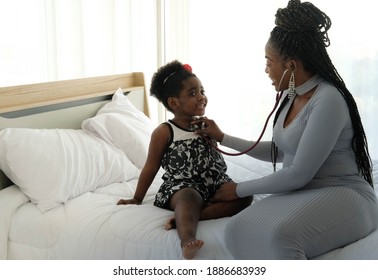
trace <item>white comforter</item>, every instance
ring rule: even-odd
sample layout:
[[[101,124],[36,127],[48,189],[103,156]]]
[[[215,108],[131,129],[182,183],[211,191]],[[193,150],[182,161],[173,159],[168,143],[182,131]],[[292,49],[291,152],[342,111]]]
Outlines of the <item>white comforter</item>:
[[[29,202],[27,197],[21,192],[17,186],[11,186],[1,197],[3,201],[8,201],[8,205],[2,204],[2,209],[0,213],[1,227],[1,258],[16,259],[181,259],[181,253],[179,241],[175,230],[167,231],[163,227],[167,219],[172,216],[172,212],[153,206],[154,193],[160,184],[158,179],[150,190],[143,205],[116,206],[116,202],[122,197],[132,197],[136,183],[136,179],[129,182],[117,183],[84,194],[68,202],[61,206],[42,214],[35,205]],[[206,244],[198,255],[199,259],[226,259],[231,257],[224,244],[224,219],[200,222],[197,237],[206,240]]]
[[[161,183],[161,170],[148,193],[143,205],[116,206],[116,202],[122,197],[132,197],[134,192],[137,180],[132,180],[127,182],[112,184],[84,194],[54,209],[42,214],[35,205],[30,202],[17,186],[13,186],[1,191],[0,202],[0,259],[159,259],[182,259],[178,236],[175,230],[167,231],[163,227],[167,219],[172,216],[172,212],[152,206],[154,195]],[[206,243],[197,255],[197,259],[228,259],[232,258],[225,245],[224,238],[224,227],[228,218],[213,220],[201,221],[198,230],[198,238],[203,239]],[[317,259],[378,259],[378,230],[364,239],[347,246],[322,255]],[[272,171],[270,163],[262,164],[245,156],[236,158],[226,157],[230,174],[236,181],[265,175]]]

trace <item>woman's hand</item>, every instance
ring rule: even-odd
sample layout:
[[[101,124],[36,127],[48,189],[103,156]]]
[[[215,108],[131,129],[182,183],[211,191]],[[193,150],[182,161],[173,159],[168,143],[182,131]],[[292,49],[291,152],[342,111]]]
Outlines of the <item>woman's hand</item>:
[[[201,127],[199,130],[196,130],[196,133],[202,136],[206,136],[211,138],[217,141],[217,142],[221,142],[223,140],[224,134],[220,129],[214,120],[208,119],[207,117],[203,117],[192,121],[191,124]]]
[[[224,184],[217,190],[217,191],[214,196],[212,202],[228,201],[232,201],[240,198],[237,196],[236,189],[237,183],[232,182],[228,182]]]
[[[123,199],[119,200],[117,204],[117,205],[121,205],[134,204],[140,205],[141,203],[140,201],[134,198],[132,199],[126,199],[128,200]]]

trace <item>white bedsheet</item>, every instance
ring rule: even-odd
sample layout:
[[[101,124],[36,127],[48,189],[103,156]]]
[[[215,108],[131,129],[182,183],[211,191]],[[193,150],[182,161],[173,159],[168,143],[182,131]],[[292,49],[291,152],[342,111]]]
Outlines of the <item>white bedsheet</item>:
[[[137,180],[113,184],[82,195],[42,215],[33,203],[25,203],[15,211],[9,229],[8,258],[13,259],[181,259],[180,243],[175,230],[166,231],[163,226],[173,212],[153,206],[154,194],[161,182],[156,180],[142,206],[135,205],[117,206],[116,202],[122,197],[132,197]],[[225,246],[224,239],[224,219],[201,222],[198,229],[198,237],[206,240],[206,244],[200,251],[198,259],[227,259],[231,257]],[[11,187],[17,192],[17,186]]]
[[[0,257],[4,259],[132,259],[182,259],[179,241],[176,230],[166,231],[163,227],[167,219],[172,216],[173,212],[153,206],[154,195],[161,183],[162,169],[147,194],[143,205],[127,205],[117,206],[116,202],[121,198],[132,197],[137,181],[135,179],[128,182],[112,184],[84,194],[68,202],[61,206],[42,214],[34,204],[30,203],[16,185],[2,191],[0,217]],[[203,239],[205,243],[204,247],[198,252],[197,259],[233,259],[225,245],[224,238],[224,228],[228,217],[216,220],[201,221],[198,228],[198,238]],[[322,255],[317,259],[378,259],[378,230],[364,239],[337,250]],[[226,157],[229,173],[235,181],[249,179],[271,173],[272,168],[270,163],[262,163],[245,156],[240,157]],[[377,171],[374,175],[377,183]]]

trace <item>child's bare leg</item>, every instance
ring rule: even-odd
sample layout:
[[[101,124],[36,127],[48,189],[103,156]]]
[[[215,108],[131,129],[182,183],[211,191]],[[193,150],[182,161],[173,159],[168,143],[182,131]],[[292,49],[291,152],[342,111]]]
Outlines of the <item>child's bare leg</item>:
[[[169,218],[166,223],[165,228],[166,230],[170,230],[176,228],[175,216],[174,218],[174,216],[170,218]]]
[[[230,217],[238,213],[247,207],[252,203],[253,198],[252,196],[250,197],[246,197],[231,201],[220,202],[216,202],[209,205],[203,208],[200,215],[200,220],[216,219],[219,218],[226,217]]]
[[[199,249],[203,246],[204,242],[201,240],[196,239],[196,235],[197,227],[202,207],[203,207],[203,202],[202,198],[197,191],[189,188],[184,188],[177,192],[173,195],[170,201],[170,205],[171,209],[175,211],[175,215],[174,219],[179,237],[181,241],[182,252],[185,259],[193,259]]]
[[[222,202],[216,202],[202,208],[200,215],[200,220],[204,220],[215,219],[225,217],[230,217],[238,213],[247,207],[252,203],[253,197],[245,197],[234,201]],[[176,224],[175,217],[172,217],[167,220],[167,222],[165,226],[166,230],[170,230],[176,228]]]

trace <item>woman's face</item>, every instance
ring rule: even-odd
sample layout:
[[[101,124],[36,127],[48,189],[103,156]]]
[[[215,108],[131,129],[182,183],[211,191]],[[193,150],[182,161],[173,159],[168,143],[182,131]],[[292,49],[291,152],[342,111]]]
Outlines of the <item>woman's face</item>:
[[[272,81],[272,84],[277,92],[285,90],[288,88],[290,73],[286,67],[285,69],[285,65],[278,53],[274,48],[273,49],[269,41],[266,45],[265,50],[266,65],[265,70],[269,77]]]

